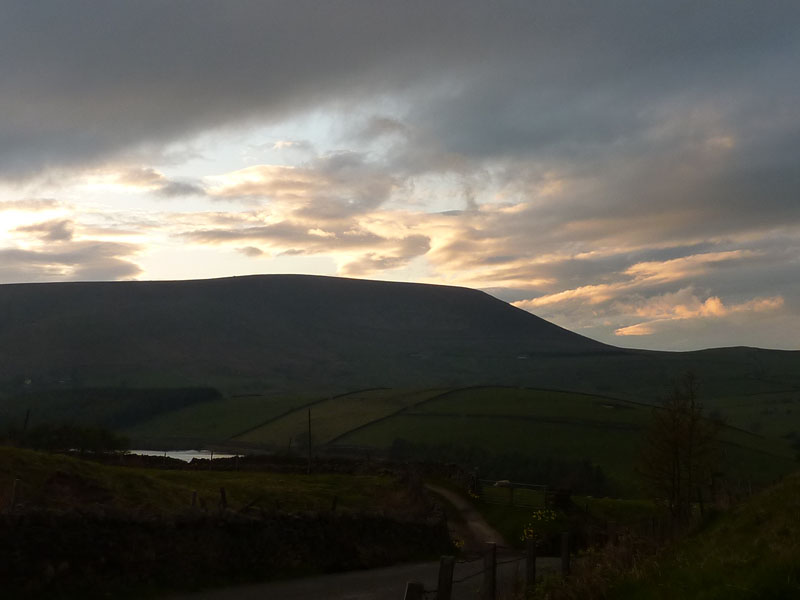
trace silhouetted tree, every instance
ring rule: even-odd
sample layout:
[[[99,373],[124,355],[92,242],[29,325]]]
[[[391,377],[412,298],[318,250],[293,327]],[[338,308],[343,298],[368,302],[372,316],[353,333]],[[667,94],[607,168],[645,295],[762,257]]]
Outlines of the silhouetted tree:
[[[674,386],[672,391],[658,408],[654,410],[652,423],[646,435],[639,471],[654,496],[665,501],[672,515],[679,518],[689,516],[693,502],[699,499],[700,489],[710,478],[716,456],[716,440],[720,422],[706,418],[697,396],[697,379],[693,373],[686,373]]]

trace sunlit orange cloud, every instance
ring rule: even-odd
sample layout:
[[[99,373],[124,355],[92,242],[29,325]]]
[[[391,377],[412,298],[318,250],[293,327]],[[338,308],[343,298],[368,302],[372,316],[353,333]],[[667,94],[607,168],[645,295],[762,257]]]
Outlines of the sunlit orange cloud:
[[[620,336],[641,336],[650,335],[656,332],[656,329],[654,328],[652,323],[641,323],[635,325],[619,328],[614,331],[615,335]]]
[[[636,336],[653,334],[671,322],[695,319],[714,318],[722,318],[739,313],[764,313],[778,310],[784,306],[784,298],[780,296],[764,298],[757,298],[743,303],[731,305],[725,305],[719,297],[712,296],[703,301],[691,294],[691,290],[687,288],[674,294],[667,294],[650,299],[635,309],[634,314],[640,317],[645,317],[651,320],[615,330],[615,335],[622,336]]]
[[[519,308],[527,310],[560,303],[565,301],[578,299],[586,301],[591,304],[598,304],[612,299],[620,286],[604,284],[600,285],[590,285],[546,295],[531,299],[512,303]]]
[[[752,250],[733,250],[729,251],[698,254],[665,261],[653,261],[637,263],[626,269],[624,273],[633,277],[636,282],[652,284],[673,282],[701,275],[707,272],[711,266],[758,256],[762,253]]]
[[[699,254],[666,261],[651,261],[638,263],[626,269],[623,274],[629,276],[629,280],[608,284],[589,285],[562,291],[515,303],[518,307],[526,309],[561,303],[568,300],[583,299],[592,304],[605,302],[625,292],[630,292],[642,287],[674,282],[701,275],[713,265],[758,256],[758,252],[746,250],[731,251]],[[709,306],[708,311],[714,308]]]
[[[765,312],[781,308],[785,300],[780,296],[764,298],[757,298],[740,304],[726,305],[718,296],[711,296],[703,300],[693,295],[682,298],[684,290],[675,294],[668,294],[650,299],[635,309],[634,314],[642,317],[654,319],[672,318],[683,319],[702,317],[720,317],[739,312]]]

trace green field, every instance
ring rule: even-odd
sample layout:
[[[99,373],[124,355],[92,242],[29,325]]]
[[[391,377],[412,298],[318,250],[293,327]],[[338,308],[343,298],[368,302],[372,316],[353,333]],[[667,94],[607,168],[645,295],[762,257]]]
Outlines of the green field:
[[[620,493],[635,493],[635,470],[645,431],[652,418],[652,404],[600,395],[519,387],[475,386],[463,388],[398,389],[375,388],[330,397],[245,395],[230,397],[190,391],[154,390],[150,399],[148,390],[111,389],[106,396],[98,389],[76,400],[77,391],[15,397],[0,405],[0,419],[6,414],[6,425],[22,423],[27,406],[34,426],[47,414],[66,416],[74,422],[109,426],[129,436],[139,447],[182,448],[222,445],[232,448],[304,452],[308,445],[308,414],[311,410],[312,445],[317,453],[362,448],[388,452],[398,440],[432,449],[443,446],[467,448],[497,456],[516,454],[538,460],[589,461],[615,482]],[[711,414],[726,418],[731,427],[722,428],[720,438],[721,470],[728,479],[742,485],[771,481],[794,468],[793,432],[800,432],[800,397],[792,391],[718,396],[702,400]],[[120,428],[113,426],[125,414],[133,424]],[[495,478],[510,478],[498,471]]]
[[[267,422],[291,411],[314,402],[314,398],[296,397],[270,397],[258,395],[234,397],[192,406],[180,410],[164,413],[149,421],[122,431],[135,440],[151,440],[157,445],[179,446],[185,448],[195,445],[211,444],[225,441],[259,424]]]
[[[535,456],[579,460],[588,459],[618,481],[632,481],[644,431],[651,420],[653,407],[647,405],[595,396],[554,391],[511,388],[469,388],[440,395],[392,416],[342,436],[336,441],[343,444],[388,448],[397,438],[432,446],[449,444],[481,448],[497,454],[517,452]],[[764,437],[732,428],[724,428],[720,434],[723,468],[727,476],[737,480],[770,481],[793,468],[792,452],[785,440]]]
[[[360,427],[373,423],[404,410],[440,393],[442,390],[393,390],[377,389],[346,394],[316,403],[311,407],[311,424],[313,445],[327,444],[343,435]],[[307,445],[308,417],[308,409],[302,408],[291,412],[256,428],[234,437],[233,441],[276,447],[294,447]]]
[[[747,394],[733,395],[711,399],[705,403],[708,410],[720,416],[728,423],[747,430],[770,437],[789,437],[800,436],[800,391],[795,390],[762,394]]]

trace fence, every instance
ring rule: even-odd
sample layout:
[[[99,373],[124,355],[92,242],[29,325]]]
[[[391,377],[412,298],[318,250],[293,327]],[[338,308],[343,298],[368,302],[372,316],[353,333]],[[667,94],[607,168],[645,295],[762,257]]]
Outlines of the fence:
[[[414,581],[407,583],[403,600],[452,600],[453,586],[483,576],[479,591],[479,600],[497,600],[498,567],[515,563],[525,562],[525,587],[530,590],[536,585],[536,562],[537,556],[535,540],[527,540],[525,554],[518,554],[516,550],[488,542],[484,554],[470,559],[457,560],[452,556],[442,556],[440,562],[437,589],[425,590],[422,583]],[[571,538],[569,533],[565,532],[561,534],[561,555],[560,568],[563,576],[570,574],[570,550]],[[475,563],[482,560],[482,569],[454,579],[455,564]],[[511,551],[518,555],[508,555],[498,560],[498,548]]]

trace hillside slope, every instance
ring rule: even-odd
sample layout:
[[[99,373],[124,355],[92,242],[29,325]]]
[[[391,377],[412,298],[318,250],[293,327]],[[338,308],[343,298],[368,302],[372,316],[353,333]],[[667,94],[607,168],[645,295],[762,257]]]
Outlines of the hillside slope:
[[[674,378],[690,369],[698,373],[703,399],[718,398],[755,407],[741,411],[751,422],[757,420],[763,394],[795,394],[800,392],[800,353],[740,347],[687,352],[654,352],[611,347],[566,330],[479,291],[466,288],[295,275],[268,275],[195,281],[64,283],[0,285],[0,398],[50,388],[212,386],[226,393],[308,394],[325,396],[376,387],[408,388],[501,385],[544,387],[601,394],[649,402],[663,395]],[[760,397],[754,405],[747,398]]]
[[[787,599],[800,597],[800,475],[796,474],[789,477],[731,510],[681,544],[675,552],[661,557],[625,580],[608,596],[620,600],[671,600],[675,598],[695,598],[727,600],[756,598]]]
[[[98,384],[188,383],[258,379],[264,388],[354,389],[360,386],[431,382],[462,383],[525,378],[525,361],[518,356],[608,353],[612,348],[563,329],[479,291],[464,288],[305,276],[275,275],[197,281],[22,284],[0,286],[0,382],[30,379],[34,383]]]

